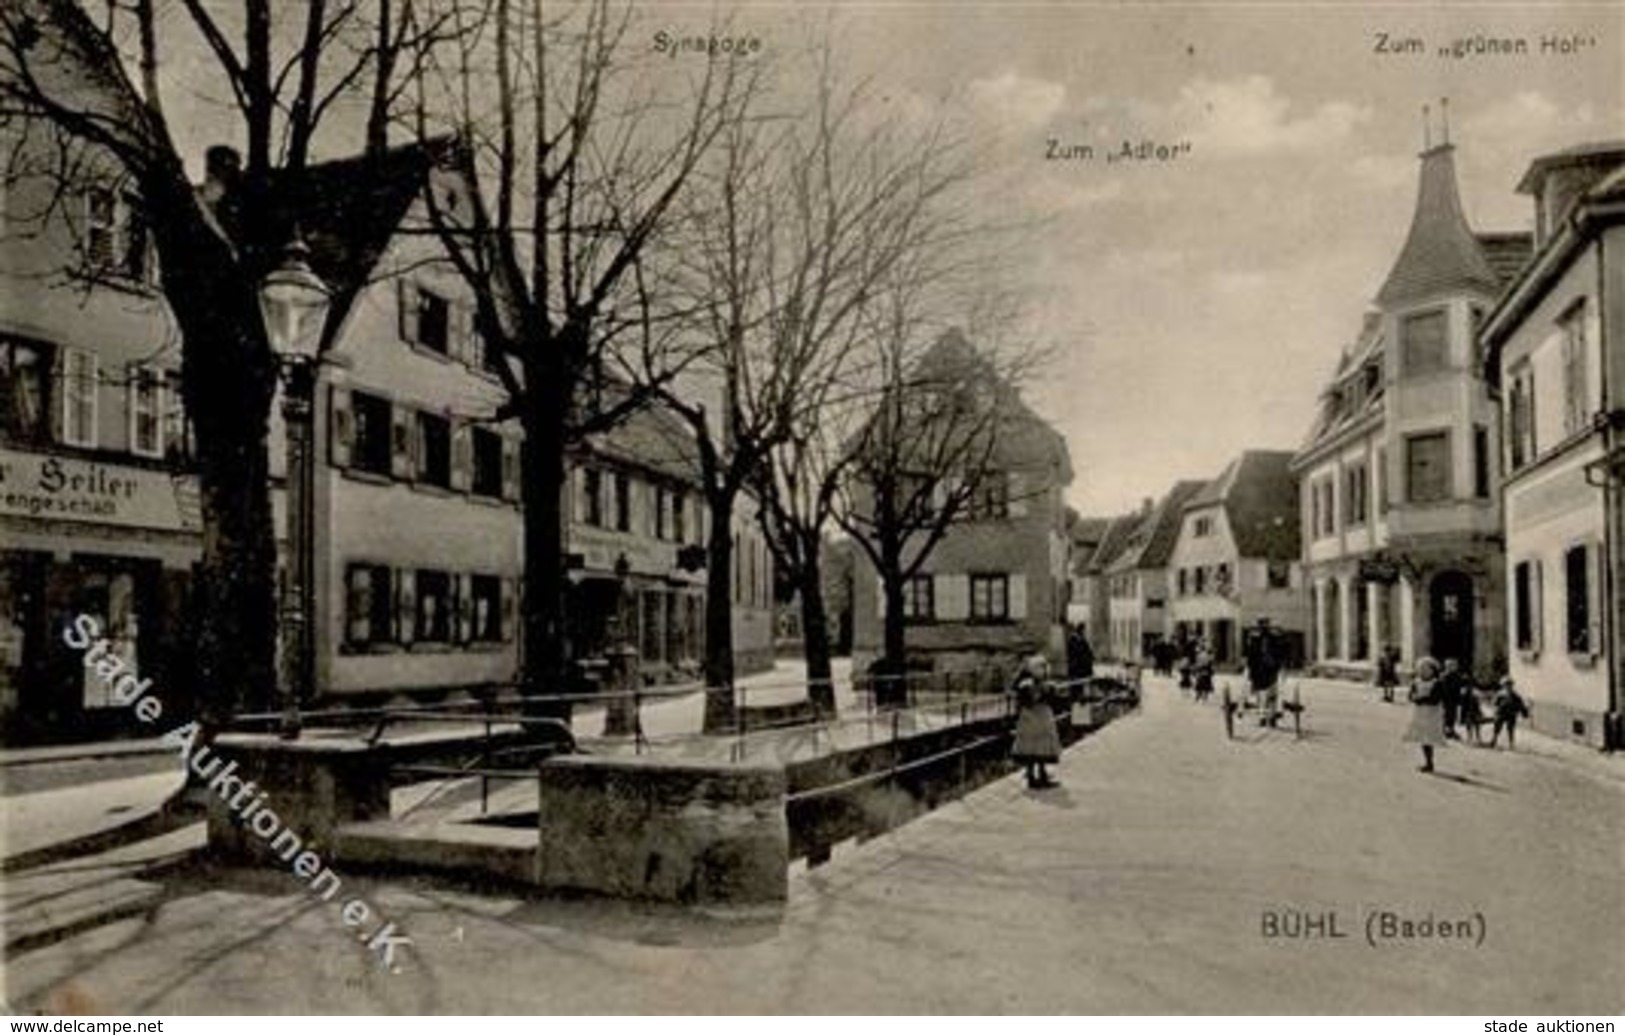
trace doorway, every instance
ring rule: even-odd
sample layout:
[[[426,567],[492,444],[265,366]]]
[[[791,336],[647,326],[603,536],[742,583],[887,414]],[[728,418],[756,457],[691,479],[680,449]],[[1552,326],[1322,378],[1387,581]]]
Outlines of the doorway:
[[[1472,577],[1458,571],[1441,572],[1433,581],[1430,594],[1431,655],[1441,661],[1451,658],[1457,659],[1465,670],[1472,671],[1474,656],[1474,613],[1475,597]]]

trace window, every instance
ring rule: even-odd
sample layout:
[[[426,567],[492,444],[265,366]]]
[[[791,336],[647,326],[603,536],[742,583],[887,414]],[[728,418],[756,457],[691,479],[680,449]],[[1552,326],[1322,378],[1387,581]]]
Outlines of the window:
[[[451,434],[450,423],[445,417],[419,411],[417,418],[420,446],[417,475],[420,482],[448,489],[451,483]]]
[[[652,516],[654,538],[663,541],[667,538],[669,497],[671,493],[663,486],[654,486]],[[742,589],[737,585],[739,572],[736,563],[736,599],[742,599]],[[738,554],[738,539],[736,535],[735,553]]]
[[[416,343],[443,354],[449,353],[451,333],[450,304],[444,297],[420,287],[417,292],[417,334]]]
[[[906,621],[929,621],[935,618],[934,579],[929,575],[916,575],[903,582],[903,613]]]
[[[130,367],[128,386],[129,449],[132,453],[149,457],[163,457],[164,408],[163,403],[165,375],[158,369],[144,366]]]
[[[1541,637],[1540,606],[1540,575],[1538,561],[1526,561],[1516,564],[1514,571],[1514,629],[1515,647],[1521,651],[1531,652],[1538,651]]]
[[[674,490],[671,495],[672,517],[672,534],[674,542],[681,543],[686,542],[686,512],[688,503],[686,495],[682,490]]]
[[[1586,336],[1587,308],[1583,299],[1568,310],[1559,321],[1562,337],[1562,359],[1564,383],[1564,434],[1571,435],[1584,430],[1590,425],[1590,410],[1587,386],[1588,349]]]
[[[500,642],[502,638],[501,603],[501,581],[497,576],[473,575],[470,580],[470,639],[475,642]]]
[[[452,620],[455,613],[455,604],[451,588],[452,582],[450,575],[444,571],[420,570],[416,573],[416,618],[413,637],[419,642],[449,643],[451,639]]]
[[[351,564],[346,573],[346,639],[350,645],[364,645],[386,643],[392,641],[392,582],[390,568],[381,565]]]
[[[1482,425],[1474,427],[1474,496],[1480,499],[1489,499],[1491,492],[1491,454],[1488,429]]]
[[[618,471],[613,477],[613,511],[616,531],[630,532],[632,528],[631,499],[631,483],[628,475]]]
[[[1194,569],[1194,593],[1199,596],[1204,595],[1207,591],[1207,581],[1208,569],[1204,566],[1200,566]]]
[[[1195,518],[1193,529],[1193,535],[1198,538],[1207,537],[1212,534],[1213,526],[1212,518],[1207,516]]]
[[[151,265],[149,253],[150,243],[145,220],[133,199],[106,187],[93,187],[86,191],[84,197],[84,230],[81,244],[86,268],[91,272],[123,278],[143,283],[148,282]]]
[[[1409,315],[1400,321],[1400,342],[1405,374],[1410,375],[1427,373],[1444,369],[1448,364],[1448,325],[1446,313],[1443,309]]]
[[[1269,589],[1283,589],[1290,588],[1291,574],[1290,561],[1269,560],[1266,567],[1266,584]]]
[[[983,574],[970,576],[970,616],[973,621],[1001,621],[1009,619],[1009,580],[1006,574]]]
[[[1379,514],[1387,510],[1389,502],[1387,457],[1385,448],[1379,448],[1376,458],[1377,472],[1377,505]]]
[[[1010,513],[1009,481],[1000,473],[990,472],[980,479],[968,499],[966,506],[967,517],[972,520],[994,520],[1007,518]]]
[[[1230,567],[1226,562],[1216,565],[1213,571],[1213,588],[1215,593],[1222,596],[1228,596],[1231,591],[1231,578]]]
[[[1369,478],[1366,464],[1362,462],[1350,465],[1345,471],[1345,524],[1351,526],[1363,525],[1367,521],[1368,515],[1367,491]]]
[[[1511,383],[1508,394],[1508,426],[1509,468],[1515,471],[1534,460],[1536,453],[1535,415],[1534,410],[1534,382],[1532,367],[1527,362],[1511,373]]]
[[[503,455],[501,435],[488,429],[476,427],[471,430],[473,467],[471,483],[471,490],[474,495],[495,498],[502,495]]]
[[[52,353],[49,346],[0,341],[0,435],[14,442],[30,444],[44,443],[52,438],[48,402],[52,388],[49,372],[52,368]]]
[[[1594,655],[1600,652],[1600,611],[1598,593],[1600,580],[1594,570],[1598,551],[1582,543],[1567,550],[1564,559],[1565,573],[1566,635],[1568,651],[1572,654]]]
[[[1407,439],[1407,499],[1411,502],[1432,502],[1450,498],[1450,481],[1449,438],[1447,432],[1434,432],[1413,436]]]
[[[351,394],[351,404],[354,416],[355,430],[352,457],[352,466],[361,471],[388,476],[391,471],[392,447],[392,417],[390,404],[387,399],[358,391]]]
[[[62,388],[63,396],[61,440],[65,444],[86,447],[96,447],[97,441],[98,368],[96,356],[83,350],[70,348],[64,350]]]
[[[1336,533],[1335,494],[1335,485],[1332,477],[1325,477],[1314,483],[1311,494],[1312,508],[1312,529],[1317,538],[1328,537]]]
[[[598,469],[586,468],[581,471],[581,497],[579,514],[583,523],[591,527],[604,527],[603,497],[603,483],[602,474]]]
[[[1189,573],[1188,569],[1180,568],[1177,574],[1177,595],[1182,597],[1187,595],[1188,591],[1188,579]]]
[[[196,456],[194,429],[186,412],[179,373],[171,372],[167,377],[164,395],[163,429],[162,434],[165,445],[165,457],[169,462],[185,464]]]

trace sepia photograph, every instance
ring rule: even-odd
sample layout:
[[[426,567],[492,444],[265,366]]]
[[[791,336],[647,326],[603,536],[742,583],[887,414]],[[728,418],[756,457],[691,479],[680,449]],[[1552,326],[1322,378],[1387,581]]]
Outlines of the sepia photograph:
[[[1082,0],[0,0],[0,1004],[11,1016],[116,1016],[125,1022],[9,1022],[11,1031],[158,1033],[203,1016],[1092,1016],[1136,1032],[1155,1017],[1254,1019],[1456,1017],[1463,1031],[1609,1032],[1625,1009],[1625,5],[1617,2],[1086,2]]]

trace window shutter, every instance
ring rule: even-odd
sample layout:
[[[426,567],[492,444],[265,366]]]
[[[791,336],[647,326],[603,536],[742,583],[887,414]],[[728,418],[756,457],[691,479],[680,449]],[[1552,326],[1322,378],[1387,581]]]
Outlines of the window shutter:
[[[1543,647],[1544,639],[1544,610],[1542,564],[1539,560],[1530,562],[1531,580],[1531,648],[1538,653]]]
[[[501,458],[502,474],[502,498],[506,501],[518,501],[521,497],[521,486],[520,441],[505,434],[502,438]]]
[[[419,340],[419,306],[417,285],[408,277],[401,277],[398,281],[399,323],[399,331],[402,341],[415,345]]]
[[[962,574],[939,574],[934,577],[933,591],[935,599],[936,617],[943,621],[966,621],[969,616],[969,576]]]
[[[1025,574],[1017,573],[1008,576],[1008,605],[1009,617],[1013,620],[1025,620],[1028,613],[1027,588],[1027,578]]]
[[[355,429],[350,390],[334,384],[330,390],[330,424],[328,435],[330,462],[334,467],[347,468],[351,466],[353,453]]]
[[[453,299],[447,301],[447,355],[456,362],[467,363],[469,354],[468,325],[468,307],[465,301]]]
[[[1017,472],[1009,472],[1006,476],[1006,489],[1008,497],[1008,516],[1020,518],[1028,515],[1028,501],[1026,497],[1026,488],[1023,477]]]
[[[511,641],[515,634],[516,588],[515,581],[510,578],[503,578],[500,585],[500,621],[501,639],[505,642]]]
[[[371,610],[371,571],[365,567],[353,565],[346,569],[347,641],[351,643],[363,643],[373,639],[369,625]]]
[[[1593,543],[1587,546],[1588,577],[1587,582],[1587,616],[1588,624],[1587,641],[1588,651],[1594,658],[1604,654],[1604,645],[1602,619],[1603,607],[1601,591],[1604,575],[1603,552],[1598,544]]]
[[[877,572],[876,579],[876,600],[877,602],[876,613],[879,618],[883,620],[886,615],[886,596],[884,580]]]
[[[473,638],[473,609],[472,574],[463,573],[455,576],[453,585],[455,626],[452,632],[457,643],[470,643]]]
[[[469,491],[472,479],[472,429],[461,421],[453,425],[451,457],[450,486],[454,491],[463,492]]]
[[[396,632],[395,641],[402,644],[410,644],[414,640],[416,612],[415,573],[412,569],[398,569],[395,574],[396,597],[395,620]]]
[[[410,480],[415,476],[414,451],[411,444],[414,431],[413,411],[407,406],[397,403],[391,407],[391,473],[396,479]]]
[[[586,520],[586,509],[584,499],[584,487],[585,477],[584,470],[578,466],[574,466],[569,469],[567,478],[568,494],[568,508],[567,512],[570,523],[577,526],[584,525]]]
[[[50,433],[52,441],[61,443],[69,441],[66,426],[66,398],[68,390],[68,350],[64,348],[56,348],[50,376],[47,380],[46,389],[50,414]]]

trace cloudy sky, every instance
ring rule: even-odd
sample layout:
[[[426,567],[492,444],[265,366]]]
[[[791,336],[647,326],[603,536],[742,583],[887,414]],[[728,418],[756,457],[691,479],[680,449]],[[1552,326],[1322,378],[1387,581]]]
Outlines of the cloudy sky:
[[[1625,137],[1624,8],[1617,5],[1163,5],[846,3],[838,6],[842,46],[892,104],[952,104],[994,160],[987,204],[1033,226],[1016,255],[1043,335],[1058,345],[1062,359],[1032,399],[1067,434],[1078,476],[1070,500],[1088,514],[1127,509],[1181,477],[1212,476],[1243,447],[1294,448],[1306,432],[1318,391],[1402,244],[1412,210],[1424,105],[1447,95],[1465,207],[1476,230],[1528,229],[1528,200],[1512,190],[1532,155],[1581,141]],[[783,5],[746,5],[738,27],[761,35],[765,49],[804,38],[780,29],[792,15]],[[1191,145],[1168,162],[1104,162],[1126,140]],[[1525,55],[1438,56],[1439,47],[1474,38],[1528,41]],[[1045,160],[1050,137],[1096,148],[1094,161]],[[1378,36],[1425,41],[1425,54],[1375,52]],[[1589,39],[1569,55],[1541,55],[1543,35]],[[683,8],[671,7],[673,25],[684,27]]]

